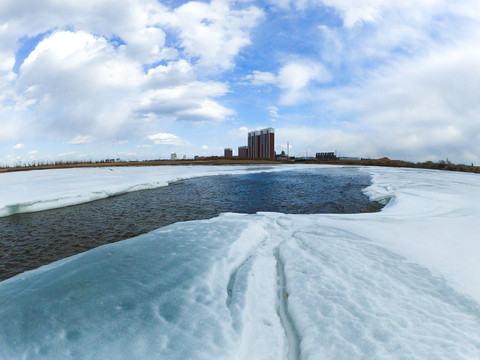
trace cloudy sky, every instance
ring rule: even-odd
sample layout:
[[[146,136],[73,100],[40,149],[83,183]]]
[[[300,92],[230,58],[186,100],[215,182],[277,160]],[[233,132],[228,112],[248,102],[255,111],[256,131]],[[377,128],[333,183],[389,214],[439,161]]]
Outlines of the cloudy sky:
[[[26,163],[35,161],[168,158],[171,152],[186,156],[223,154],[223,148],[246,145],[248,131],[264,127],[274,127],[276,131],[276,152],[282,152],[290,143],[290,154],[300,156],[322,151],[335,151],[342,156],[383,157],[415,161],[448,159],[457,163],[480,164],[480,2],[476,0],[224,0],[198,1],[161,0],[1,0],[0,5],[0,164]]]

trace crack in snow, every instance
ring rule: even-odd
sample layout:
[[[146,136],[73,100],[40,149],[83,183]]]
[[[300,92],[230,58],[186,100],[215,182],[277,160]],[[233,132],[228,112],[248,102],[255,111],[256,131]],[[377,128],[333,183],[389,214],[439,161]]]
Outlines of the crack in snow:
[[[284,266],[279,253],[279,248],[275,248],[274,254],[276,259],[277,276],[278,284],[277,291],[278,297],[277,312],[284,330],[288,345],[288,360],[296,360],[300,359],[300,340],[292,318],[288,309],[288,297],[289,295],[286,288],[286,279],[284,271]]]

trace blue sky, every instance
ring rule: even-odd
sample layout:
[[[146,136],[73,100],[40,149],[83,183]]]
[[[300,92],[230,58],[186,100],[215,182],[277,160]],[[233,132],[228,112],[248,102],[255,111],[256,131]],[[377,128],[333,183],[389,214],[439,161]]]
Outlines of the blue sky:
[[[54,1],[2,0],[0,4],[0,164],[28,163],[36,161],[121,159],[125,160],[167,158],[175,151],[179,156],[222,155],[224,148],[246,145],[248,131],[264,127],[276,128],[276,151],[281,153],[290,144],[290,153],[297,156],[335,150],[342,156],[380,157],[416,161],[448,159],[457,163],[480,164],[480,4],[474,0],[389,1],[385,0],[237,0],[186,1],[126,0],[120,5],[114,0]]]

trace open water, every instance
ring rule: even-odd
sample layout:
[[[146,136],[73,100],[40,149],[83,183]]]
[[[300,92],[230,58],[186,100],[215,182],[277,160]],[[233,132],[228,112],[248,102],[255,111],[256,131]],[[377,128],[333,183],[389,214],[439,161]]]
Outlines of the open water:
[[[175,222],[213,218],[223,212],[253,213],[264,211],[297,214],[328,213],[355,213],[380,211],[382,205],[371,201],[360,190],[370,185],[370,177],[354,169],[342,168],[308,170],[205,177],[180,181],[158,189],[133,192],[84,204],[34,213],[18,214],[0,219],[0,281],[20,273],[99,246],[133,237]]]

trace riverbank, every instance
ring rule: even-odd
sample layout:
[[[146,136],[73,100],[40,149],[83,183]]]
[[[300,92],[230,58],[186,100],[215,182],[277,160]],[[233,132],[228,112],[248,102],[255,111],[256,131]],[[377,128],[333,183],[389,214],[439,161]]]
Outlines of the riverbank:
[[[433,161],[419,162],[415,163],[401,160],[392,160],[386,157],[378,159],[353,159],[319,160],[308,160],[300,159],[278,160],[260,159],[262,160],[248,159],[229,159],[212,157],[210,158],[195,160],[157,160],[135,161],[115,161],[63,162],[39,164],[30,164],[19,166],[10,166],[0,167],[0,173],[35,170],[74,168],[97,167],[114,167],[137,166],[171,166],[206,165],[210,166],[239,165],[254,165],[307,164],[338,165],[365,166],[375,166],[430,169],[476,173],[480,173],[480,166],[460,164],[455,164],[448,161],[431,162]]]
[[[177,166],[200,165],[249,165],[276,164],[293,163],[290,161],[268,160],[240,159],[229,159],[217,158],[219,159],[195,160],[156,160],[134,161],[119,161],[79,162],[65,162],[19,166],[4,167],[0,167],[0,173],[22,171],[52,169],[76,168],[97,167],[115,167],[138,166]]]

